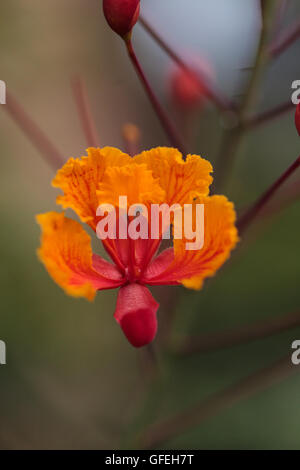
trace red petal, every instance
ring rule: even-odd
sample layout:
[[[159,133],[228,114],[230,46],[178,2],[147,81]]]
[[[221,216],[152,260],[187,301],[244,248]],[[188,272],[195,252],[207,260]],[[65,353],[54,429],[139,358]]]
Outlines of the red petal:
[[[164,274],[167,269],[171,264],[174,260],[174,248],[168,248],[163,251],[156,257],[154,259],[150,264],[146,270],[141,280],[143,283],[151,285],[165,285],[163,284],[171,285],[175,285],[179,283],[175,280],[171,280],[166,278]]]
[[[114,316],[116,320],[120,325],[129,342],[135,347],[142,347],[152,342],[156,335],[157,329],[157,320],[156,313],[159,305],[152,296],[149,290],[145,287],[139,284],[132,283],[120,288],[117,300],[116,310]]]
[[[115,287],[120,285],[125,282],[125,279],[123,275],[118,269],[115,265],[110,263],[97,254],[93,254],[92,259],[93,268],[94,268],[97,273],[98,273],[104,278],[111,282],[112,286]],[[114,281],[115,282],[115,286],[113,286]]]

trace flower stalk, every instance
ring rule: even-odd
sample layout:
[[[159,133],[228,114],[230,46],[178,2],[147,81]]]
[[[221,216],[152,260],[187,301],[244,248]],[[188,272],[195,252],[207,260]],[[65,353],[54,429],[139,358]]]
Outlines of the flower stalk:
[[[50,166],[55,170],[63,164],[64,160],[63,156],[42,130],[26,111],[14,96],[9,92],[7,92],[7,101],[4,108],[24,133],[29,139],[34,146],[42,155]]]
[[[178,414],[163,421],[151,425],[141,436],[139,442],[140,448],[147,449],[152,449],[160,447],[171,439],[192,428],[200,425],[204,422],[237,403],[269,388],[287,379],[296,373],[298,369],[292,364],[290,354],[271,365],[257,371],[233,385],[221,391],[214,394],[190,408]]]
[[[165,131],[169,138],[170,142],[174,147],[179,149],[184,156],[186,156],[188,152],[182,139],[178,132],[162,107],[151,86],[135,53],[132,42],[131,35],[129,35],[124,39],[125,43],[129,57],[134,68],[145,90],[156,113]]]
[[[272,336],[289,330],[298,327],[300,324],[300,311],[297,312],[273,318],[273,317],[267,319],[251,325],[247,325],[224,331],[207,334],[196,337],[189,336],[183,340],[177,342],[172,348],[172,352],[177,355],[183,356],[187,356],[198,353],[204,353],[229,348],[243,344],[245,344]]]
[[[255,115],[249,118],[244,122],[244,126],[247,130],[251,130],[255,129],[260,126],[282,116],[287,113],[293,110],[295,106],[290,100],[262,113]]]
[[[100,141],[98,133],[96,127],[95,122],[93,118],[87,91],[85,85],[83,81],[80,77],[75,77],[71,83],[75,100],[77,107],[78,113],[81,123],[82,128],[85,136],[87,145],[90,147],[100,147]]]
[[[259,214],[264,207],[269,201],[286,180],[299,168],[300,164],[300,155],[289,167],[271,186],[254,204],[250,209],[249,209],[238,219],[237,226],[240,234],[244,233],[244,232]]]
[[[300,37],[300,21],[298,20],[295,24],[288,28],[288,30],[281,34],[281,36],[273,42],[269,48],[268,52],[268,56],[272,59],[276,59]]]

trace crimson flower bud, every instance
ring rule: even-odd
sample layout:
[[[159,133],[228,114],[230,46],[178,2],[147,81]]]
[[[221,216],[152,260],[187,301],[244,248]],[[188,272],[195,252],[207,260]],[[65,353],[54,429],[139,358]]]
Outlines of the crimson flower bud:
[[[132,283],[120,288],[118,295],[114,317],[121,327],[128,340],[133,346],[138,348],[146,345],[154,340],[157,330],[157,320],[156,313],[159,305],[152,296],[148,288],[139,284]]]
[[[129,34],[136,23],[138,19],[140,10],[140,0],[103,0],[103,11],[106,19],[111,28],[118,34],[124,39],[128,33]]]
[[[175,104],[181,108],[186,109],[195,109],[201,107],[207,96],[207,88],[204,80],[210,81],[214,81],[214,75],[211,66],[206,62],[204,60],[197,57],[191,57],[189,68],[177,67],[172,69],[170,74],[169,83],[171,97]]]
[[[195,108],[202,104],[204,98],[205,92],[202,84],[196,74],[192,71],[183,68],[177,70],[171,78],[171,91],[174,102],[178,105],[183,108]]]
[[[297,106],[295,116],[295,123],[297,130],[299,134],[300,137],[300,102]]]

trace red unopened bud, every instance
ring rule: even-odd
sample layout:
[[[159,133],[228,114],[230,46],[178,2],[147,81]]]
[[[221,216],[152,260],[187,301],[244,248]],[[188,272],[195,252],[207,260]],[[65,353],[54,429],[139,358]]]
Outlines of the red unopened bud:
[[[300,137],[300,102],[297,106],[295,116],[295,123],[297,130],[299,134]]]
[[[197,107],[202,104],[204,97],[204,89],[202,84],[196,74],[192,71],[184,69],[178,69],[171,78],[171,90],[173,99],[180,107],[189,108],[193,107]]]
[[[132,283],[120,288],[118,295],[115,313],[114,316],[116,320],[120,325],[129,342],[135,347],[142,347],[152,342],[155,337],[157,330],[157,320],[156,313],[159,305],[152,296],[149,290],[145,287],[139,284]]]
[[[123,38],[130,33],[133,27],[136,23],[138,19],[140,10],[140,0],[103,0],[103,9],[105,17],[108,23],[113,30]]]
[[[169,81],[171,96],[175,104],[182,108],[189,109],[200,108],[207,97],[207,88],[205,84],[206,80],[213,81],[213,73],[209,65],[205,62],[197,57],[190,61],[190,68],[177,67],[172,69]]]

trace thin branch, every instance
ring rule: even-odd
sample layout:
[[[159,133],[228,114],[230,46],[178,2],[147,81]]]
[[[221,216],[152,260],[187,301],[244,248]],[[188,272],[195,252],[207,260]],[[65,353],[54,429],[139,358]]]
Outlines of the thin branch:
[[[189,72],[191,68],[173,49],[160,35],[148,21],[140,14],[139,22],[144,28],[173,61],[177,63],[178,66],[187,70]],[[233,110],[235,106],[228,99],[215,89],[212,86],[206,75],[199,70],[197,70],[199,78],[202,84],[205,88],[207,95],[215,104],[219,108],[224,111]]]
[[[249,209],[238,219],[237,226],[240,234],[242,234],[245,230],[253,221],[260,213],[263,208],[273,196],[276,192],[287,179],[299,168],[300,164],[300,155],[290,166],[270,187],[254,204],[254,205]]]
[[[7,92],[7,101],[5,106],[3,107],[17,124],[32,143],[45,159],[50,166],[56,170],[63,165],[64,159],[62,155],[41,129],[26,112],[22,106],[10,92]]]
[[[285,190],[280,193],[280,199],[277,198],[269,204],[265,206],[265,207],[261,212],[259,218],[265,220],[267,216],[267,218],[278,215],[285,209],[292,204],[299,200],[300,196],[300,179],[296,179],[298,180],[292,182]]]
[[[226,348],[230,348],[239,345],[262,339],[278,334],[296,327],[300,326],[300,310],[299,312],[264,320],[252,325],[247,325],[237,328],[210,334],[204,334],[199,337],[187,337],[171,350],[177,355],[186,356],[196,353],[200,353],[218,350]]]
[[[280,117],[285,114],[295,109],[295,105],[290,101],[287,102],[279,105],[267,111],[247,119],[243,124],[248,130],[256,129],[258,127],[270,121]]]
[[[173,145],[180,150],[184,157],[187,155],[187,151],[181,137],[166,113],[159,102],[159,101],[154,93],[150,84],[144,73],[144,72],[136,56],[132,43],[131,38],[126,38],[125,42],[129,57],[136,72],[142,84],[159,119],[165,131],[168,136],[171,143]]]
[[[269,388],[285,380],[300,370],[300,367],[293,366],[290,354],[271,365],[251,374],[237,383],[221,391],[214,394],[191,408],[163,421],[150,426],[142,435],[140,441],[141,448],[148,449],[158,448],[167,442],[172,438],[181,434],[190,429],[200,425],[205,421],[213,417],[237,403]]]
[[[140,364],[140,371],[142,376],[144,380],[148,382],[148,386],[151,382],[152,383],[158,379],[161,373],[159,358],[156,349],[152,343],[145,347],[141,348],[138,355]]]
[[[282,34],[269,48],[268,53],[269,57],[273,59],[277,58],[300,37],[300,20],[297,20],[297,22],[291,26],[290,26],[288,30],[283,33]]]
[[[83,81],[80,77],[75,77],[71,82],[72,87],[75,100],[77,106],[78,112],[84,134],[86,138],[87,145],[91,147],[99,147],[100,141],[98,133],[96,127],[95,122],[93,118],[89,100],[87,91],[85,85]]]

